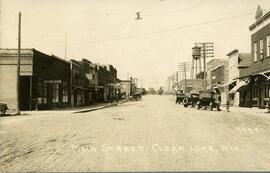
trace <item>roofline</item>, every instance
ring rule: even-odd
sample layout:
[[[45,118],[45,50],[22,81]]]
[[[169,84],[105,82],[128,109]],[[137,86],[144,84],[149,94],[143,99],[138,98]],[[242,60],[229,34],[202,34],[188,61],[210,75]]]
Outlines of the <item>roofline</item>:
[[[233,50],[227,54],[227,56],[231,56],[233,54],[237,52],[239,52],[239,50],[237,49],[235,49]]]
[[[269,11],[265,14],[250,26],[249,29],[251,31],[255,28],[265,20],[269,18],[270,16],[270,11]]]
[[[53,54],[52,53],[51,57],[55,58],[64,62],[69,63],[71,62],[64,59]],[[48,56],[50,56],[49,54]]]
[[[22,48],[21,51],[22,56],[23,54],[22,50],[23,52],[23,50],[27,50],[32,51],[33,54],[30,55],[34,56],[35,52],[37,52],[44,55],[49,56],[47,57],[52,57],[65,62],[67,63],[71,63],[70,62],[64,59],[53,54],[51,55],[49,55],[34,48]],[[0,50],[18,50],[18,48],[0,48]]]
[[[22,51],[32,51],[33,55],[34,54],[34,50],[36,49],[33,48],[21,48],[21,53],[23,56],[24,52]],[[17,48],[0,48],[0,50],[12,50],[16,51],[19,49]],[[17,52],[15,53],[13,53],[17,55],[19,53]]]
[[[220,58],[215,58],[211,60],[207,62],[207,63],[218,60],[223,61],[228,61],[228,59]]]
[[[70,63],[80,66],[83,64],[79,63],[81,62],[74,59],[70,59]]]
[[[90,64],[91,64],[93,63],[89,60],[85,58],[81,58],[83,59],[80,61],[85,61]]]

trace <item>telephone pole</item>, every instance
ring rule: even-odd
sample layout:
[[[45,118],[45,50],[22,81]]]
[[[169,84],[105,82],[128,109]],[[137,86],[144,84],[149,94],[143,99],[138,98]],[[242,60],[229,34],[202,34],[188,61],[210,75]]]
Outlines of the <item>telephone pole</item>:
[[[65,33],[65,61],[67,57],[67,33]]]
[[[183,63],[179,63],[178,66],[178,70],[183,74],[184,78],[184,93],[188,92],[187,91],[187,72],[189,72],[188,68],[189,70],[190,68],[190,62],[181,62]]]
[[[214,43],[212,42],[204,42],[202,43],[195,43],[195,47],[199,47],[200,49],[200,60],[202,57],[203,61],[203,72],[204,88],[206,91],[207,87],[207,81],[206,77],[207,79],[206,59],[209,58],[213,58],[214,56]]]
[[[178,71],[176,71],[176,78],[177,90],[178,92]]]
[[[2,11],[2,7],[1,0],[0,1],[0,49],[2,46],[2,40],[1,42],[2,38],[2,27],[1,29],[2,23],[2,16],[1,18],[2,14],[1,15]]]
[[[184,62],[183,66],[184,64],[184,74],[185,88],[185,94],[187,91],[187,86],[186,73],[186,64]]]
[[[19,84],[20,82],[20,67],[21,51],[21,12],[19,12],[18,30],[18,51],[17,66],[17,91],[16,89],[17,93],[17,113],[15,114],[19,115],[20,113],[20,88]]]

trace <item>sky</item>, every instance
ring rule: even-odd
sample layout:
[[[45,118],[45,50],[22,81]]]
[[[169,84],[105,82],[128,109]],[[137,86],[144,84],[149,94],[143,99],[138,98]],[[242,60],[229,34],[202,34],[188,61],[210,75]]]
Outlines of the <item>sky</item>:
[[[255,20],[254,16],[258,5],[265,11],[270,10],[270,0],[0,0],[1,17],[0,20],[0,46],[3,48],[17,48],[18,26],[18,16],[19,10],[22,14],[22,48],[34,48],[47,54],[53,54],[65,59],[65,34],[67,43],[67,59],[78,59],[85,58],[95,63],[106,64],[111,64],[118,69],[118,78],[125,79],[132,76],[138,78],[139,84],[146,88],[160,86],[165,86],[167,77],[175,73],[178,69],[178,64],[182,62],[190,62],[192,59],[192,48],[195,42],[214,42],[215,50],[215,58],[227,58],[226,54],[235,49],[239,49],[240,52],[246,53],[250,53],[250,33],[248,28]],[[136,12],[140,12],[142,20],[135,20],[136,16]]]

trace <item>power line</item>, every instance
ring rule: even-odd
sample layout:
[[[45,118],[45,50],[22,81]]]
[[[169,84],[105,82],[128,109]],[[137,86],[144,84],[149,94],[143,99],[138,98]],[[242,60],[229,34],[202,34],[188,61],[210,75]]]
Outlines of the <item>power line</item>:
[[[140,13],[145,11],[149,9],[162,2],[164,1],[162,0],[154,0],[156,1],[146,6],[140,10],[132,10],[132,12],[126,12],[110,13],[111,12],[103,13],[97,13],[93,15],[90,16],[106,16],[121,15],[129,15],[127,14],[133,15],[135,13]]]
[[[199,1],[200,2],[194,4],[187,7],[172,11],[167,13],[159,14],[148,14],[144,16],[151,16],[149,17],[156,16],[163,16],[172,15],[178,13],[182,13],[186,11],[190,10],[199,6],[207,2],[208,1],[210,0],[203,0]]]
[[[141,10],[138,12],[142,12],[145,11],[150,8],[151,8],[157,4],[161,3],[162,2],[164,1],[162,0],[157,0],[156,2],[152,3]]]
[[[70,44],[68,45],[71,46],[81,45],[88,44],[96,44],[106,42],[116,41],[130,39],[144,36],[155,35],[157,34],[170,32],[180,30],[194,27],[199,26],[215,23],[216,23],[233,19],[254,14],[254,10],[253,12],[246,13],[239,15],[222,18],[208,21],[195,24],[181,26],[173,28],[163,30],[152,32],[142,33],[126,36],[124,36],[116,38],[100,40],[95,40],[78,43]],[[49,46],[40,46],[43,47],[51,47]]]

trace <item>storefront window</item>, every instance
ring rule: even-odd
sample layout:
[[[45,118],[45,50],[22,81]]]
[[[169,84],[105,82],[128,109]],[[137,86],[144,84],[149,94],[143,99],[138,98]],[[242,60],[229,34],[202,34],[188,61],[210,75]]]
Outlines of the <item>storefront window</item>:
[[[53,85],[53,93],[52,102],[54,103],[58,103],[59,101],[59,84],[57,83],[53,83],[52,87]]]
[[[264,98],[269,98],[269,87],[266,83],[264,90]]]
[[[43,103],[46,104],[47,104],[47,93],[48,87],[47,89],[48,84],[46,83],[44,83],[43,86]]]
[[[249,100],[250,100],[250,91],[247,91],[246,94],[246,99]]]
[[[254,86],[253,89],[253,99],[256,99],[258,96],[258,91],[256,86]]]
[[[67,82],[63,82],[63,87],[62,96],[63,98],[62,99],[63,103],[67,103],[68,101],[68,83]]]
[[[43,85],[42,80],[39,80],[38,83],[38,93],[37,94],[38,98],[37,101],[38,99],[38,104],[42,104],[42,93],[43,95],[42,88],[43,90],[42,83]]]

